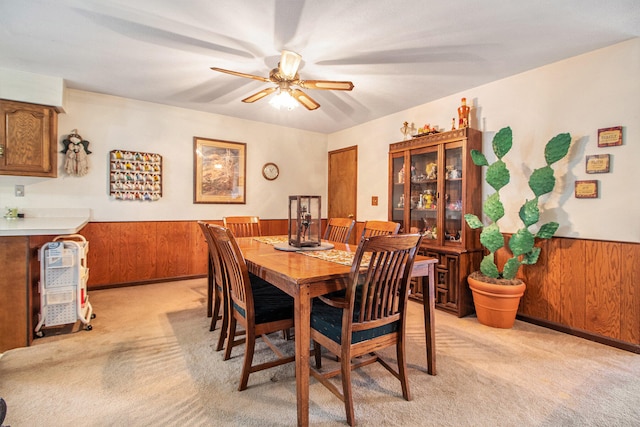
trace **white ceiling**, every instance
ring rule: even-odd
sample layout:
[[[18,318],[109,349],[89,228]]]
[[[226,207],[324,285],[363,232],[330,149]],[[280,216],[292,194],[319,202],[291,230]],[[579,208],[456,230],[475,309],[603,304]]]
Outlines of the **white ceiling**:
[[[326,133],[334,132],[515,74],[640,35],[640,0],[546,0],[524,1],[487,0],[143,0],[0,0],[0,67],[63,78],[70,88],[102,93]],[[306,90],[322,107],[312,112],[301,107],[289,112],[273,110],[266,98],[250,105],[240,101],[270,84],[211,71],[212,66],[264,76],[277,65],[282,48],[299,52],[304,59],[299,72],[302,79],[351,80],[355,86],[353,92]]]

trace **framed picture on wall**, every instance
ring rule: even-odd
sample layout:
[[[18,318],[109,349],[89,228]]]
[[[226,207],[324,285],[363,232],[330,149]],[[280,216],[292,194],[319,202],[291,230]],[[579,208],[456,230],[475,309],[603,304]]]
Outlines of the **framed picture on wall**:
[[[224,141],[198,137],[194,137],[194,203],[242,204],[246,204],[246,143]]]
[[[613,127],[598,129],[598,147],[603,147],[618,146],[622,145],[622,126]]]
[[[592,174],[597,173],[609,173],[610,169],[610,154],[601,154],[597,155],[586,155],[586,173]]]
[[[575,183],[575,198],[588,198],[586,199],[598,198],[598,180],[576,180]]]

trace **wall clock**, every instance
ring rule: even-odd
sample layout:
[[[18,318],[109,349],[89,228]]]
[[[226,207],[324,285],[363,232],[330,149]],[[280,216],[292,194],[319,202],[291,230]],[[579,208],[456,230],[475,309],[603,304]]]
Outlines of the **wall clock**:
[[[265,164],[262,169],[262,173],[265,179],[270,180],[275,180],[279,175],[279,170],[278,166],[274,163],[269,162]]]

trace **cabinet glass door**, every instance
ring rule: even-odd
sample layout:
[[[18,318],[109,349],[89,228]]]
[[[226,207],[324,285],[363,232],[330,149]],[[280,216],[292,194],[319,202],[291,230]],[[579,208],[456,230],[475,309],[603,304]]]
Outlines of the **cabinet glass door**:
[[[445,145],[445,171],[443,176],[445,180],[444,193],[444,216],[445,214],[443,235],[445,244],[460,245],[462,241],[463,211],[463,184],[464,178],[462,175],[462,147],[458,144]]]
[[[410,158],[411,166],[410,175],[411,173],[410,196],[410,225],[409,232],[420,232],[425,234],[423,240],[436,240],[438,237],[438,212],[437,208],[438,172],[437,168],[438,162],[438,158],[437,147],[412,152]]]
[[[401,224],[400,233],[406,232],[405,229],[404,219],[405,197],[405,182],[406,178],[405,163],[405,159],[404,154],[400,153],[393,156],[391,160],[392,164],[392,175],[391,179],[392,183],[391,194],[391,220]]]

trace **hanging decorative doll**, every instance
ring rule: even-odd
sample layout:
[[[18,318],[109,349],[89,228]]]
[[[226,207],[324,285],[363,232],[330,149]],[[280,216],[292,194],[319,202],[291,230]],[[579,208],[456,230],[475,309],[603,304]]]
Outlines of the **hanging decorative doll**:
[[[70,175],[77,176],[85,176],[88,172],[88,160],[87,156],[92,153],[88,150],[89,141],[83,140],[81,136],[77,133],[77,129],[74,129],[71,134],[68,135],[66,139],[62,141],[64,148],[61,152],[66,155],[64,167],[65,171]]]

